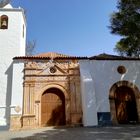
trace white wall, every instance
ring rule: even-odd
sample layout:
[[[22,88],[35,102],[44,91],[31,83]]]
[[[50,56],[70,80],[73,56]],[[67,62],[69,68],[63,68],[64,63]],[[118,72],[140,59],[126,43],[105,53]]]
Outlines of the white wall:
[[[26,27],[24,23],[23,16],[21,11],[0,11],[0,16],[4,14],[8,16],[9,18],[8,25],[8,29],[2,30],[1,28],[0,31],[0,47],[1,45],[0,53],[4,58],[4,60],[6,55],[9,59],[13,58],[13,56],[24,55],[25,55],[25,47],[26,31]],[[25,36],[24,39],[22,35],[23,33],[23,24],[25,27]],[[22,52],[21,50],[22,48]]]
[[[13,66],[13,71],[12,86],[12,90],[11,105],[11,115],[21,115],[22,113],[23,97],[23,88],[24,70],[23,72],[24,68],[24,63],[20,62],[20,64],[18,61],[14,61]],[[16,106],[20,107],[20,111],[18,112],[15,111],[15,107],[18,107]]]
[[[25,55],[25,48],[26,32],[26,28],[25,21],[23,13],[24,12],[20,9],[9,8],[11,9],[2,8],[4,9],[0,9],[0,16],[3,15],[7,15],[9,19],[8,20],[8,29],[2,30],[4,29],[0,29],[0,128],[1,130],[1,126],[6,126],[8,127],[10,123],[11,104],[12,94],[12,86],[13,82],[18,85],[19,80],[15,80],[15,81],[12,80],[13,76],[13,57],[18,56]],[[25,35],[23,38],[23,24],[25,27]],[[18,74],[20,80],[21,78],[22,76],[23,78],[22,74]],[[17,91],[21,91],[21,89],[17,89]],[[20,98],[20,96],[17,96],[17,98]],[[18,87],[21,88],[21,86]]]
[[[80,68],[81,78],[80,76],[81,80],[81,84],[82,100],[83,116],[83,122],[84,126],[90,126],[97,125],[97,117],[96,102],[94,82],[93,78],[92,78],[90,73],[90,69],[89,68],[88,70],[89,64],[90,66],[89,61],[85,61],[81,62],[80,60]],[[90,112],[90,116],[89,114]]]
[[[119,82],[117,81],[125,80],[129,81],[133,83],[140,89],[140,71],[139,73],[140,67],[140,61],[132,61],[110,60],[89,60],[89,62],[85,60],[81,60],[80,63],[80,67],[81,77],[85,77],[83,78],[81,78],[81,82],[83,90],[83,95],[82,93],[84,99],[82,100],[86,100],[87,104],[84,104],[83,102],[83,110],[87,110],[87,112],[83,111],[87,114],[83,114],[84,122],[88,122],[84,125],[96,125],[96,123],[91,123],[91,121],[95,120],[95,122],[96,122],[97,118],[96,119],[94,115],[93,117],[93,112],[95,113],[98,112],[110,112],[109,97],[109,93],[110,89],[114,83]],[[96,101],[96,106],[94,103],[92,103],[93,108],[89,110],[87,105],[90,101],[90,99],[86,97],[90,92],[90,90],[93,90],[93,88],[95,92],[96,93],[92,92],[95,101]],[[86,84],[85,83],[86,76],[84,76],[87,70],[89,71],[88,76],[92,77],[93,85],[92,84],[89,88],[85,88]],[[122,75],[117,72],[117,67],[119,66],[122,65],[126,67],[127,71],[126,73]],[[94,112],[95,109],[95,105],[96,107],[96,111]]]

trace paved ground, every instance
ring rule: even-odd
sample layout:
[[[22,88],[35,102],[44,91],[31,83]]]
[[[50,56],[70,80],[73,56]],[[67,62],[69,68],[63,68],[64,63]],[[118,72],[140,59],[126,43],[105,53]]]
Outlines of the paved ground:
[[[113,126],[105,127],[97,127],[85,128],[81,127],[71,128],[64,127],[58,128],[53,128],[51,127],[38,129],[34,130],[14,131],[15,132],[1,131],[0,134],[0,140],[140,140],[140,125],[127,125],[123,126],[117,126],[111,127]]]

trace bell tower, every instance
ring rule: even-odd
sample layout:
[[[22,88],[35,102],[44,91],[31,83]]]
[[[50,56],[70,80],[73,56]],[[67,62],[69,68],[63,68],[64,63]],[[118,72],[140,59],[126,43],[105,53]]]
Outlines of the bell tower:
[[[16,106],[12,101],[12,100],[17,104],[19,105],[23,103],[19,101],[21,100],[19,99],[15,99],[17,92],[21,96],[22,90],[22,83],[23,75],[19,73],[21,72],[22,74],[24,65],[23,64],[18,67],[17,74],[15,69],[14,71],[14,67],[17,67],[16,64],[13,64],[13,57],[18,56],[24,56],[25,54],[26,34],[26,22],[24,12],[25,11],[21,8],[14,8],[9,4],[5,5],[5,6],[0,8],[0,130],[2,126],[3,127],[9,127],[10,125],[10,118],[12,111]],[[14,86],[17,85],[17,91],[13,91],[13,86]],[[13,76],[13,73],[16,73],[17,77]],[[12,79],[15,78],[15,81]]]
[[[23,9],[19,8],[14,8],[9,4],[2,8],[0,8],[0,48],[1,46],[0,50],[1,56],[5,57],[5,55],[11,59],[10,56],[13,58],[15,56],[20,56],[20,55],[24,56],[25,54],[25,49],[26,31],[26,24],[25,17]]]

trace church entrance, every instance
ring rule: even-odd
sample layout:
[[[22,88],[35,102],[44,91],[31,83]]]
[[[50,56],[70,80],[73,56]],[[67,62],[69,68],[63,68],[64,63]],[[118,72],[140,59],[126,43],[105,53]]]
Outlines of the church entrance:
[[[138,121],[138,117],[137,113],[136,102],[135,95],[132,89],[126,86],[121,86],[117,88],[115,92],[115,102],[116,112],[116,116],[118,123],[122,124],[135,123]]]
[[[65,116],[65,99],[64,95],[62,91],[56,88],[51,88],[47,90],[43,93],[43,94],[41,98],[41,122],[42,126],[56,126],[65,125],[65,121],[66,117]]]

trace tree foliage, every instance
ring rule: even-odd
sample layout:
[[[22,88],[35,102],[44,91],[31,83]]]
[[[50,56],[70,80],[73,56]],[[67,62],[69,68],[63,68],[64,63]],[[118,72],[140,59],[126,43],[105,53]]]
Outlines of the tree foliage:
[[[119,42],[117,42],[115,49],[120,55],[129,56],[139,56],[140,54],[140,0],[118,0],[117,7],[118,11],[113,13],[110,20],[111,24],[111,25],[109,28],[111,29],[111,33],[119,35],[123,36],[122,37]]]
[[[35,52],[36,45],[36,41],[34,40],[32,41],[28,41],[26,44],[26,55],[29,56],[34,54]]]

